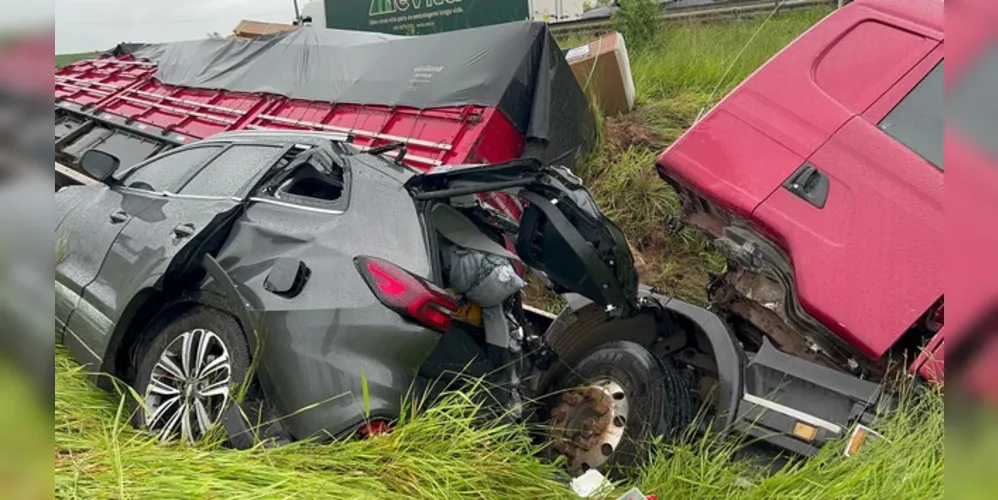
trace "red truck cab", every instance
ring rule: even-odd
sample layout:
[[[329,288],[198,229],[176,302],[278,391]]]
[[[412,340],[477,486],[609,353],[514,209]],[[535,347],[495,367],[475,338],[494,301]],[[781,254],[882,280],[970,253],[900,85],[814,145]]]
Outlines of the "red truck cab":
[[[758,345],[765,336],[782,351],[876,380],[893,359],[907,364],[928,349],[917,370],[935,355],[942,357],[943,263],[944,17],[943,1],[857,0],[827,16],[745,80],[663,153],[657,161],[658,174],[675,188],[684,206],[681,223],[696,226],[730,257],[727,269],[710,284],[709,295],[713,308],[729,320],[741,342]],[[942,370],[920,370],[928,378],[942,379]]]

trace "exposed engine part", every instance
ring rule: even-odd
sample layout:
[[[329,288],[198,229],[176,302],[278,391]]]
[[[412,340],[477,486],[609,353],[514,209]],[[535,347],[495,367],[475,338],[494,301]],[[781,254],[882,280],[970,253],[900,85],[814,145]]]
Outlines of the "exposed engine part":
[[[567,468],[571,474],[578,475],[603,465],[620,445],[627,424],[629,400],[622,386],[613,380],[605,379],[586,387],[581,387],[562,393],[558,403],[552,411],[550,436],[553,450],[567,458]]]
[[[712,240],[715,247],[729,258],[728,267],[722,275],[714,277],[708,287],[710,310],[725,317],[732,325],[739,340],[755,348],[761,345],[762,337],[766,336],[782,350],[811,361],[840,370],[867,377],[879,377],[883,372],[882,364],[869,361],[832,331],[808,315],[797,300],[792,267],[789,260],[776,246],[759,236],[751,229],[743,226],[730,214],[708,202],[692,191],[670,181],[682,201],[684,222],[695,227]]]
[[[928,312],[925,316],[924,325],[928,333],[932,335],[939,332],[944,325],[944,304],[941,298]]]
[[[764,336],[783,351],[813,362],[868,379],[877,380],[882,379],[890,362],[910,356],[912,350],[922,346],[942,325],[942,299],[911,327],[890,355],[875,361],[869,359],[804,311],[797,299],[792,267],[788,259],[777,247],[724,213],[718,212],[710,206],[702,207],[703,202],[687,193],[685,220],[713,239],[714,246],[730,259],[723,275],[713,277],[708,287],[710,310],[725,317],[734,328],[738,339],[751,350],[759,347]]]
[[[781,350],[819,364],[842,370],[848,370],[848,360],[855,358],[857,353],[832,333],[813,330],[802,331],[789,326],[791,314],[787,311],[795,306],[787,307],[788,294],[783,285],[763,275],[749,272],[735,264],[714,282],[709,293],[709,297],[714,310],[734,316],[743,321],[733,321],[736,327],[748,324],[753,328],[738,328],[741,337],[747,337],[756,348],[761,345],[762,335],[767,336]]]

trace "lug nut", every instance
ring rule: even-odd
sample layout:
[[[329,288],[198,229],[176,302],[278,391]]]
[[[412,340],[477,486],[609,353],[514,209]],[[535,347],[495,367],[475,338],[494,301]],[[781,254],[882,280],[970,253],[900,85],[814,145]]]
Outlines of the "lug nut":
[[[555,452],[559,454],[564,454],[567,452],[568,448],[567,444],[563,441],[556,441],[552,447]]]
[[[560,405],[552,411],[551,416],[553,422],[561,422],[567,419],[568,415],[568,410]]]
[[[602,393],[598,389],[592,388],[588,388],[584,394],[586,400],[592,402],[600,400]]]
[[[573,407],[578,405],[582,401],[582,397],[576,392],[574,391],[563,394],[562,401],[566,404]]]
[[[591,440],[584,437],[580,435],[575,438],[573,442],[577,448],[580,448],[585,451],[588,451],[592,449],[592,444]]]
[[[607,415],[605,418],[601,418],[597,420],[596,424],[594,427],[594,431],[598,433],[602,433],[609,427],[610,419]]]
[[[601,400],[594,405],[594,409],[598,414],[602,416],[607,415],[610,411],[610,406],[604,401]]]

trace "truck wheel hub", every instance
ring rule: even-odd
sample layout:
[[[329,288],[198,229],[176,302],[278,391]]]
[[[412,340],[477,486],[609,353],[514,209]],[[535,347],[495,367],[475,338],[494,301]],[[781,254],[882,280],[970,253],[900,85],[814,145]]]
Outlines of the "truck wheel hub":
[[[581,474],[590,469],[598,468],[606,463],[621,443],[627,423],[628,403],[627,393],[619,383],[606,378],[587,386],[580,387],[563,392],[551,413],[551,427],[549,431],[553,450],[557,453],[566,457],[568,471],[574,475]]]

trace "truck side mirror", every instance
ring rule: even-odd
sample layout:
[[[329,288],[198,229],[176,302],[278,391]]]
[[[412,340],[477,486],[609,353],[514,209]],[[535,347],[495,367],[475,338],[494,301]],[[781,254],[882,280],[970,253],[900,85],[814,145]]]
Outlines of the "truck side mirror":
[[[95,149],[91,149],[84,153],[79,162],[80,167],[84,173],[101,182],[105,181],[113,175],[117,170],[120,164],[120,160],[115,156],[109,153]]]

